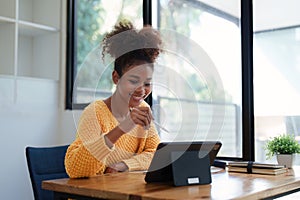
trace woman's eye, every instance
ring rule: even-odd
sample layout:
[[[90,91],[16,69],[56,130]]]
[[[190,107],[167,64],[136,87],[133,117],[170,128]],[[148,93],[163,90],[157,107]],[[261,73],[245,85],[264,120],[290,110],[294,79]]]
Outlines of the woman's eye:
[[[130,80],[128,81],[132,84],[138,84],[140,82],[136,80]]]
[[[145,88],[146,87],[150,87],[152,84],[152,82],[148,82],[150,83],[144,83]]]

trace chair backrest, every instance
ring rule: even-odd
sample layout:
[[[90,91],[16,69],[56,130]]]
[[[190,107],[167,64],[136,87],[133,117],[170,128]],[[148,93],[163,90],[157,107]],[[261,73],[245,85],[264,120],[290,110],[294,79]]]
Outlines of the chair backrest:
[[[41,186],[43,180],[46,180],[60,178],[64,178],[68,177],[68,176],[65,170],[64,161],[66,151],[69,145],[63,145],[65,146],[43,147],[26,147],[26,155],[27,163],[31,181],[35,200],[47,200],[53,199],[53,191],[43,190]]]

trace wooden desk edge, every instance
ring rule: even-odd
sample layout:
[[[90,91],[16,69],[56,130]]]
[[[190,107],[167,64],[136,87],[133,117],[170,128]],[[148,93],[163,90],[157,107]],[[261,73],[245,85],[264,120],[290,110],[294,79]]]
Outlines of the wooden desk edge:
[[[233,198],[236,200],[246,200],[261,199],[265,199],[274,197],[278,195],[283,195],[292,191],[300,189],[300,179],[295,182],[289,183],[275,187],[268,189],[267,189],[263,191],[257,192],[253,194],[244,195],[243,197],[237,198]]]
[[[69,186],[67,191],[64,186],[64,188],[62,188],[60,183],[66,181],[66,182],[70,179],[68,178],[63,178],[65,179],[48,180],[42,181],[42,188],[46,190],[50,190],[57,193],[67,194],[75,196],[86,197],[88,198],[86,199],[92,199],[96,198],[101,199],[124,199],[124,195],[126,196],[126,194],[121,194],[115,192],[111,192],[107,191],[97,190],[97,192],[92,192],[88,189],[74,186]],[[125,199],[131,199],[131,197],[129,194],[128,197]],[[86,195],[89,194],[88,196]]]

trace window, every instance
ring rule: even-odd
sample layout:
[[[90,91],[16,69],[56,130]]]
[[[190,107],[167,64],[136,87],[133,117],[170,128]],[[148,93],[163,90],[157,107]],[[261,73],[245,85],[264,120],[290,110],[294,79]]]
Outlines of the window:
[[[82,108],[95,99],[104,98],[110,95],[114,89],[110,78],[112,67],[109,61],[105,64],[101,61],[101,50],[99,44],[103,36],[119,18],[125,17],[133,21],[136,26],[141,27],[144,21],[150,20],[153,26],[159,29],[164,39],[166,46],[155,67],[154,84],[151,103],[155,117],[170,133],[165,132],[157,127],[162,140],[189,140],[193,139],[206,140],[221,140],[223,146],[219,155],[225,158],[233,158],[250,160],[254,158],[253,152],[254,145],[251,141],[253,137],[252,128],[252,87],[251,60],[252,40],[251,24],[252,20],[251,0],[229,0],[225,3],[221,1],[203,0],[160,0],[156,1],[142,0],[131,0],[121,1],[117,4],[110,1],[90,0],[69,0],[69,26],[69,30],[73,30],[69,42],[68,88],[67,99],[68,108]]]
[[[223,5],[219,3],[210,3],[213,1],[184,1],[164,0],[158,2],[157,26],[165,37],[165,51],[158,62],[155,75],[153,94],[153,109],[157,110],[155,113],[161,124],[168,129],[170,133],[160,130],[161,139],[170,141],[179,140],[219,140],[224,144],[218,156],[231,157],[242,157],[242,125],[241,110],[242,112],[241,45],[240,16],[240,4],[239,0],[231,0],[226,13],[221,9]]]
[[[99,45],[101,42],[105,33],[111,30],[113,26],[119,19],[124,18],[129,19],[136,27],[142,27],[143,22],[142,15],[142,0],[116,0],[112,1],[90,0],[69,0],[69,7],[73,12],[69,13],[69,25],[73,33],[69,39],[69,51],[74,50],[73,52],[69,52],[69,55],[74,55],[69,58],[72,62],[68,64],[69,66],[69,73],[74,75],[69,80],[69,86],[70,90],[67,97],[67,108],[79,108],[81,109],[94,100],[100,98],[104,98],[110,95],[113,90],[113,84],[111,80],[112,64],[108,61],[104,62],[102,61],[101,48]]]
[[[299,77],[300,73],[300,17],[297,9],[300,5],[299,1],[292,0],[288,1],[259,0],[255,0],[253,12],[254,16],[254,54],[253,59],[254,79],[255,131],[256,153],[256,159],[260,161],[265,161],[266,159],[263,147],[268,139],[283,133],[294,134],[300,141],[300,109],[299,105],[300,99],[300,81]],[[300,160],[297,156],[295,165],[300,163]],[[269,5],[267,14],[265,11],[266,5]],[[273,161],[276,162],[275,157]]]

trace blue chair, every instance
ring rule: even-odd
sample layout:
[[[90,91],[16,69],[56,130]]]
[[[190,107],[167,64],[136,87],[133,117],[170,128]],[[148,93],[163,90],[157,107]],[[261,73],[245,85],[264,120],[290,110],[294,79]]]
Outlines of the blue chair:
[[[69,145],[63,145],[65,146],[45,147],[26,147],[26,155],[27,163],[31,181],[35,200],[53,200],[54,196],[52,191],[45,190],[41,188],[42,181],[45,180],[61,178],[67,178],[68,176],[65,170],[64,161],[66,151]]]

